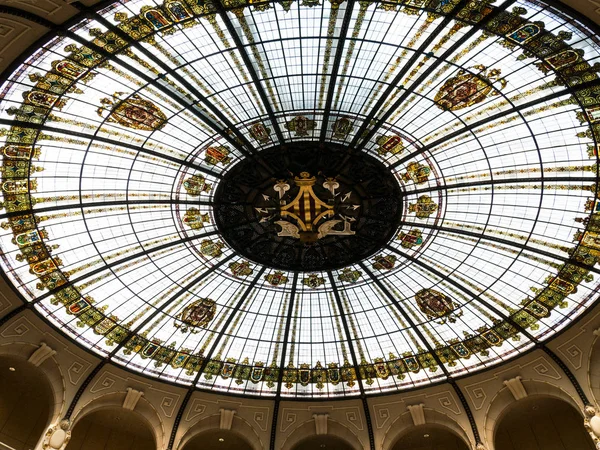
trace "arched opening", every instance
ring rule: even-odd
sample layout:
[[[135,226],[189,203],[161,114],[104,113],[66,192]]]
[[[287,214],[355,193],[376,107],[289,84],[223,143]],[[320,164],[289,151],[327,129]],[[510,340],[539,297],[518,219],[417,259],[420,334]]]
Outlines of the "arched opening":
[[[147,450],[156,448],[153,431],[145,418],[141,415],[133,411],[113,407],[96,410],[85,416],[76,422],[72,432],[71,439],[65,450]]]
[[[322,450],[320,449],[329,450],[356,450],[351,445],[344,440],[338,437],[330,435],[320,435],[318,436],[312,436],[302,441],[295,446],[292,450]]]
[[[192,438],[183,446],[182,450],[253,450],[253,448],[246,439],[234,432],[220,429],[214,429],[200,433]]]
[[[433,425],[423,425],[414,427],[405,432],[396,442],[390,450],[469,450],[469,446],[456,434],[445,427]]]
[[[536,396],[521,400],[508,407],[499,420],[495,435],[495,450],[594,450],[594,446],[591,438],[584,428],[582,415],[567,402],[554,398]]]
[[[50,384],[42,371],[23,359],[1,356],[0,361],[0,442],[16,450],[28,450],[34,448],[43,433],[50,420],[51,408],[54,403],[52,390]]]
[[[368,444],[361,441],[351,429],[334,420],[327,419],[327,435],[316,435],[315,419],[306,421],[289,434],[281,444],[278,450],[293,450],[314,448],[316,450],[321,450],[320,444],[328,445],[327,441],[323,442],[326,439],[331,439],[330,444],[344,445],[340,448],[346,450],[346,449],[357,450],[367,448]],[[323,447],[326,449],[336,448],[338,447]]]

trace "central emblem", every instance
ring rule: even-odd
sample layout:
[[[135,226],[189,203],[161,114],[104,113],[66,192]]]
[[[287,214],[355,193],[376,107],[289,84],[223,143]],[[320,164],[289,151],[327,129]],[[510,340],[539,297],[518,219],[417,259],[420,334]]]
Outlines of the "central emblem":
[[[293,181],[279,180],[272,186],[272,192],[262,194],[262,198],[268,205],[255,207],[255,211],[259,214],[261,223],[271,221],[281,227],[278,236],[295,238],[305,243],[312,243],[327,236],[337,235],[342,236],[355,235],[350,224],[356,220],[351,214],[360,206],[352,202],[352,191],[344,193],[339,192],[340,184],[334,177],[326,177],[322,184],[323,192],[330,194],[321,199],[315,191],[317,181],[316,177],[307,172],[301,172]]]
[[[234,276],[245,276],[250,264],[264,265],[275,270],[264,279],[266,285],[284,287],[285,273],[304,272],[299,282],[305,290],[321,288],[328,282],[319,273],[353,267],[357,262],[372,259],[398,232],[398,224],[402,217],[402,207],[405,202],[398,177],[374,156],[361,152],[354,154],[346,146],[334,143],[321,146],[310,142],[289,142],[284,145],[258,151],[255,159],[246,158],[233,162],[214,189],[214,206],[210,221],[220,232],[220,243],[234,250],[244,260],[230,261],[227,272]],[[196,243],[204,257],[226,252],[225,248],[217,248],[217,239],[205,237],[206,243]],[[336,273],[347,283],[356,282],[361,274],[357,269]],[[341,135],[350,130],[352,124],[340,118],[333,131]],[[203,198],[199,179],[192,191]]]

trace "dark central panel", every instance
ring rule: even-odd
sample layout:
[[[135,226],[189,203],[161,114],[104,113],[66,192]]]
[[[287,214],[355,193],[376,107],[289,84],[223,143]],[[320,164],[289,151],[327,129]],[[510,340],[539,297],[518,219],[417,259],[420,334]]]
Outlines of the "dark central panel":
[[[382,248],[396,232],[401,215],[401,190],[395,178],[382,163],[364,153],[353,154],[343,146],[328,144],[322,148],[311,142],[290,144],[263,151],[253,160],[242,160],[227,172],[216,189],[214,211],[216,223],[225,241],[240,254],[252,261],[277,269],[297,271],[317,271],[341,268],[369,257]]]

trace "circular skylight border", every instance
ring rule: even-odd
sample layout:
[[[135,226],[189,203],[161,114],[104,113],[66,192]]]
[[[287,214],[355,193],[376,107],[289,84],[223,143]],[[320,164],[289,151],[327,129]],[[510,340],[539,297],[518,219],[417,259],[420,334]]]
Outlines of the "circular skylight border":
[[[55,325],[86,347],[129,368],[168,381],[235,393],[295,397],[391,392],[459,376],[498,363],[545,340],[584,311],[596,296],[600,238],[597,211],[597,136],[600,111],[597,44],[591,36],[538,3],[398,2],[334,2],[313,0],[222,4],[169,0],[159,5],[138,1],[116,3],[80,23],[35,53],[4,85],[0,113],[7,127],[0,129],[3,157],[2,267],[17,290]],[[394,238],[375,256],[331,272],[286,272],[243,262],[221,239],[213,218],[214,193],[229,168],[266,148],[301,141],[339,144],[379,159],[403,186],[403,214]]]

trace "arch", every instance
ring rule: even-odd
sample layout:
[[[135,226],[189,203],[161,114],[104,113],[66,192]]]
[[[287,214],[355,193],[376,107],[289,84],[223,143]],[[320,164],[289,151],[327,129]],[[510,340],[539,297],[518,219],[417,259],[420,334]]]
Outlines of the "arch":
[[[102,450],[109,448],[124,450],[148,450],[156,445],[154,429],[142,413],[136,411],[113,406],[106,406],[95,409],[87,414],[80,416],[71,429],[71,438],[64,450]]]
[[[22,357],[1,355],[0,360],[0,442],[15,448],[33,448],[41,438],[50,422],[55,402],[51,383],[41,370]]]
[[[326,435],[316,435],[308,437],[302,440],[295,446],[293,450],[313,450],[325,447],[330,450],[355,450],[347,441],[332,435],[328,434]]]
[[[328,417],[327,424],[327,434],[341,439],[346,442],[354,449],[361,450],[369,448],[367,444],[363,444],[356,434],[349,428],[339,422]],[[315,420],[313,419],[307,421],[294,430],[285,440],[281,445],[280,450],[293,450],[300,442],[308,437],[316,436],[316,429]]]
[[[499,422],[505,414],[509,412],[511,408],[516,402],[513,396],[507,387],[503,387],[494,397],[491,401],[486,412],[484,422],[484,432],[485,442],[487,450],[494,450],[495,434]],[[546,382],[530,380],[523,380],[522,382],[528,395],[525,400],[531,398],[554,398],[565,402],[571,406],[581,414],[584,406],[579,398],[573,396],[561,388],[555,385]]]
[[[230,430],[224,430],[217,428],[213,428],[202,432],[191,437],[182,448],[182,450],[205,450],[209,449],[220,450],[253,450],[253,447],[247,439],[241,433]]]
[[[9,343],[4,345],[0,345],[0,357],[15,358],[26,363],[29,368],[36,371],[48,382],[52,393],[52,402],[50,419],[46,425],[57,422],[60,418],[65,407],[66,391],[65,377],[61,368],[54,356],[50,357],[37,367],[28,362],[29,357],[39,348],[39,345],[28,343]]]
[[[471,450],[467,440],[466,441],[452,430],[445,426],[437,424],[423,424],[408,429],[393,443],[392,450],[401,450],[417,448],[424,450]]]
[[[584,426],[582,414],[570,404],[561,399],[549,396],[535,395],[518,400],[507,408],[497,424],[494,436],[494,448],[498,450],[540,450],[549,448],[567,450],[575,449],[580,450],[594,450],[595,446]]]
[[[459,437],[469,448],[475,446],[462,426],[445,414],[436,410],[428,408],[423,408],[425,415],[425,420],[426,424],[436,426],[448,430]],[[407,411],[398,417],[388,426],[381,444],[381,450],[391,450],[398,441],[406,434],[415,428],[413,420],[410,413]]]
[[[187,430],[175,448],[182,450],[195,438],[206,433],[216,430],[220,430],[220,414],[214,414],[201,420]],[[231,430],[227,431],[236,435],[246,441],[253,450],[262,450],[267,447],[262,442],[256,430],[244,419],[234,414]]]
[[[97,411],[105,409],[122,409],[123,402],[127,393],[125,392],[115,392],[96,398],[81,406],[71,418],[71,430],[74,430],[78,422],[87,416]],[[156,409],[142,395],[132,412],[139,415],[145,421],[152,431],[157,449],[162,449],[164,445],[165,434],[164,425]]]

